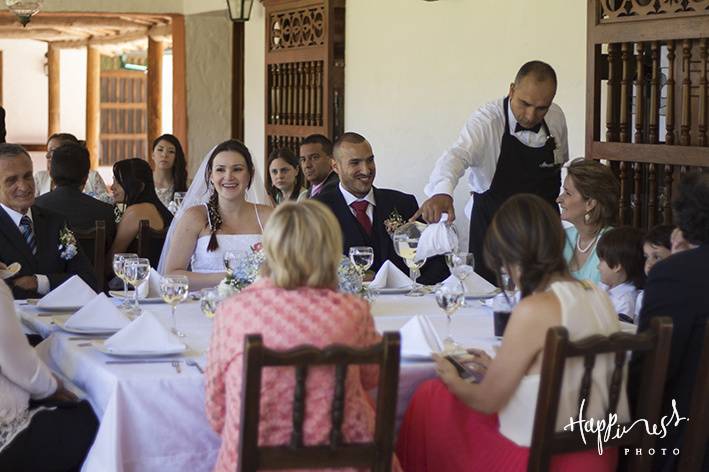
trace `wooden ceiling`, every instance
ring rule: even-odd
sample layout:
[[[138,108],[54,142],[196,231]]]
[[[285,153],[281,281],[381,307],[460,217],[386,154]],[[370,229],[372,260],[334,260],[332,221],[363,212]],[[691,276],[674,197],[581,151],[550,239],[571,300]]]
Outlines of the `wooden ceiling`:
[[[15,16],[7,10],[0,12],[0,39],[32,39],[47,42],[62,48],[78,48],[88,46],[100,47],[102,54],[113,55],[128,51],[147,49],[148,36],[160,41],[171,43],[171,17],[167,15],[104,13],[72,13],[40,12],[33,16],[29,24],[23,27]]]

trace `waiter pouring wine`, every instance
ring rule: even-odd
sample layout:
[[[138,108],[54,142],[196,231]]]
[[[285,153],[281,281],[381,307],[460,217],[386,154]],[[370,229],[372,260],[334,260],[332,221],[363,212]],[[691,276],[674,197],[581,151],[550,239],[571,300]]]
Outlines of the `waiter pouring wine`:
[[[442,213],[447,213],[449,222],[455,219],[452,195],[459,180],[468,168],[472,202],[470,225],[469,251],[475,255],[475,271],[492,283],[497,282],[492,271],[483,263],[482,250],[486,231],[496,211],[505,200],[517,193],[532,193],[540,196],[558,209],[555,201],[559,194],[561,182],[559,169],[568,159],[567,129],[564,115],[560,107],[552,102],[557,88],[556,73],[550,65],[540,61],[529,61],[521,67],[509,89],[507,96],[486,104],[472,114],[465,123],[456,142],[437,161],[424,191],[428,197],[414,217],[421,215],[428,223],[439,222]]]

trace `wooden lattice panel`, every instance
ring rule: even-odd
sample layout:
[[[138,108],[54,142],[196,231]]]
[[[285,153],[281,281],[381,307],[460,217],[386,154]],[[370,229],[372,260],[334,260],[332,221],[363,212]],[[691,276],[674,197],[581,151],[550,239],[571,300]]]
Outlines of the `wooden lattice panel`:
[[[316,6],[288,11],[275,12],[269,15],[270,34],[269,49],[274,50],[326,45],[327,40],[325,26],[325,13],[324,4]]]
[[[600,0],[601,12],[601,22],[611,22],[644,19],[657,19],[657,14],[664,17],[679,16],[706,15],[709,14],[709,0]]]

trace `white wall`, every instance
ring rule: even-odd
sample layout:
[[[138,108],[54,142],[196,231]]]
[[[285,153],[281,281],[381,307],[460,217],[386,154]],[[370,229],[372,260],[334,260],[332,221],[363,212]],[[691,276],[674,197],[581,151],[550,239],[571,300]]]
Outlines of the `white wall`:
[[[44,72],[45,55],[47,51],[47,43],[31,40],[15,40],[1,39],[0,48],[3,52],[3,105],[6,111],[7,142],[20,143],[45,143],[48,124],[48,79]]]
[[[423,188],[436,159],[453,143],[467,116],[482,104],[506,94],[517,70],[526,61],[536,59],[547,61],[557,70],[559,85],[556,101],[565,112],[568,124],[571,156],[582,156],[584,139],[586,2],[579,0],[562,0],[490,2],[451,0],[432,2],[408,0],[357,0],[347,2],[346,41],[345,123],[348,130],[360,132],[371,141],[377,160],[377,186],[397,188],[415,194],[420,202],[424,199]],[[468,193],[467,185],[459,185],[455,197],[459,216]]]
[[[60,49],[60,132],[67,132],[75,135],[80,139],[85,139],[86,135],[86,60],[87,54],[85,49]],[[46,114],[46,104],[44,110],[37,110]]]
[[[265,150],[265,129],[264,125],[265,105],[265,9],[260,2],[255,2],[252,11],[251,17],[245,26],[245,109],[244,140],[254,159],[255,165],[263,178],[265,174],[264,170]]]

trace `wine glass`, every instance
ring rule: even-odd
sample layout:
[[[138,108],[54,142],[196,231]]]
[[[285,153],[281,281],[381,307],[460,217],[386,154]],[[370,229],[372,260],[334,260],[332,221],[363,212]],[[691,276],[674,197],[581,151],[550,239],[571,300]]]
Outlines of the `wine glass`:
[[[124,273],[124,266],[127,260],[132,259],[137,259],[138,255],[134,253],[116,253],[113,257],[112,265],[114,273],[119,279],[123,281],[123,300],[119,308],[119,309],[128,311],[131,307],[131,304],[128,297],[127,288],[127,282]]]
[[[358,246],[349,248],[349,258],[358,271],[363,283],[364,274],[372,265],[374,261],[374,252],[372,247],[364,246]]]
[[[420,236],[426,225],[419,222],[410,222],[399,227],[392,236],[395,252],[402,258],[409,269],[409,274],[412,281],[412,290],[406,294],[409,296],[421,296],[424,294],[420,286],[416,281],[420,274],[419,269],[425,264],[426,259],[416,260],[416,253]]]
[[[140,315],[141,311],[138,299],[139,299],[139,287],[149,279],[150,269],[151,268],[149,259],[145,258],[131,258],[125,262],[123,271],[126,281],[134,287],[134,302],[132,310],[136,316]]]
[[[179,337],[185,337],[185,334],[177,329],[176,316],[176,306],[188,297],[189,283],[187,276],[169,275],[162,278],[160,285],[160,292],[164,301],[171,306],[171,312],[172,332]]]
[[[452,315],[461,307],[465,299],[462,285],[456,284],[452,285],[443,285],[436,290],[435,295],[436,301],[439,307],[444,310],[447,319],[446,332],[446,337],[443,342],[444,346],[444,351],[449,352],[456,351],[459,347],[451,336],[450,329]]]
[[[200,307],[204,315],[208,318],[214,318],[218,304],[223,300],[220,294],[218,289],[214,288],[208,288],[200,291]]]
[[[446,263],[451,273],[458,281],[465,292],[465,287],[464,280],[474,272],[475,260],[473,253],[461,252],[454,252],[452,253],[445,253],[445,259]]]

